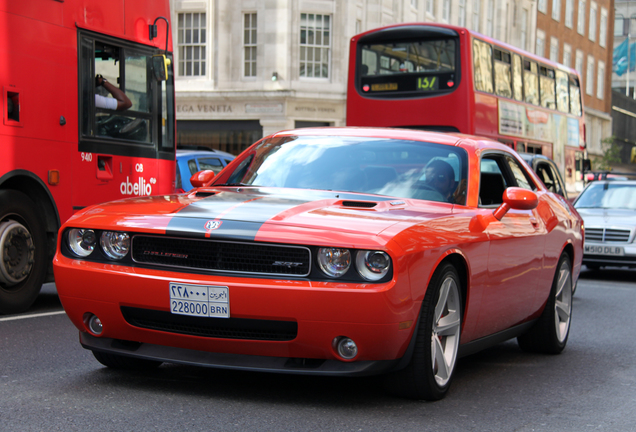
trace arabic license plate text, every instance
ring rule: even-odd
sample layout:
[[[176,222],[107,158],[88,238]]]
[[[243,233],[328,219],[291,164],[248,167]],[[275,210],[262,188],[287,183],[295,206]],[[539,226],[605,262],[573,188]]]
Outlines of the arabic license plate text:
[[[624,256],[624,251],[623,247],[612,246],[590,245],[585,245],[584,252],[585,254],[602,255]]]
[[[170,296],[170,309],[172,314],[220,318],[229,318],[229,291],[228,287],[185,284],[170,282],[169,286]]]

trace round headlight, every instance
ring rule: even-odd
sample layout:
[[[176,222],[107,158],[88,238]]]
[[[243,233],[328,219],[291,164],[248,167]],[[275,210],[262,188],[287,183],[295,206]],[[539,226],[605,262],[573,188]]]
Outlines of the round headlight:
[[[102,233],[100,241],[101,246],[104,252],[109,258],[117,260],[124,258],[127,254],[130,248],[130,237],[127,233],[106,231]]]
[[[356,259],[356,267],[360,275],[365,279],[371,281],[377,281],[383,278],[388,273],[391,264],[391,260],[388,254],[382,251],[366,251],[362,250],[357,252]]]
[[[89,229],[71,229],[68,233],[68,246],[75,255],[79,257],[87,257],[92,253],[96,244],[96,236],[94,231]]]
[[[349,249],[333,248],[319,248],[317,259],[320,268],[327,276],[335,278],[340,277],[347,272],[351,264],[351,255]]]

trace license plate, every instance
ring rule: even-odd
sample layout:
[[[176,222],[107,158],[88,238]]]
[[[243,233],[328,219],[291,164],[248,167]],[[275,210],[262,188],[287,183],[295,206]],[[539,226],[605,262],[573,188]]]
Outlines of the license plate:
[[[584,252],[586,254],[601,255],[622,256],[624,255],[624,251],[623,247],[610,246],[590,245],[585,245]]]
[[[169,286],[170,296],[170,305],[171,313],[182,315],[221,318],[229,318],[229,291],[228,287],[220,286],[213,286],[186,284],[170,282]]]

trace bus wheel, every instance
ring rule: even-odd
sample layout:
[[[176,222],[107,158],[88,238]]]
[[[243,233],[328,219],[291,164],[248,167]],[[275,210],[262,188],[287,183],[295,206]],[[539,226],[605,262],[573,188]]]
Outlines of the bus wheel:
[[[37,212],[35,204],[25,195],[19,192],[10,190],[0,190],[0,313],[16,313],[21,312],[29,308],[35,300],[45,279],[48,265],[46,246],[46,234],[44,225]]]

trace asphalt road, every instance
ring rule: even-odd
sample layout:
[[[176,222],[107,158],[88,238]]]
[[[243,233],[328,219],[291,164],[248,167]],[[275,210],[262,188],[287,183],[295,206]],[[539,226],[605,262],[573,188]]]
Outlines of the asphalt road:
[[[225,371],[165,364],[154,372],[124,373],[103,368],[78,342],[77,332],[63,313],[53,285],[46,286],[36,305],[27,313],[11,316],[0,316],[0,431],[120,431],[188,430],[209,431],[590,431],[596,430],[636,432],[636,271],[606,270],[584,273],[574,299],[573,321],[568,345],[563,354],[555,356],[526,354],[520,350],[513,340],[459,361],[454,383],[446,399],[433,403],[404,400],[387,395],[373,378],[354,379],[305,377]]]

